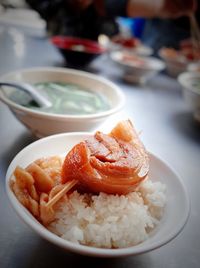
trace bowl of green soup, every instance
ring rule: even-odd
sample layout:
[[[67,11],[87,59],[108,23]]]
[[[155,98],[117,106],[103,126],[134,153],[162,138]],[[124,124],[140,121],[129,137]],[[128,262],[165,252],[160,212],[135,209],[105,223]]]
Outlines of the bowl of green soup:
[[[28,93],[12,87],[4,86],[0,88],[0,100],[7,104],[8,106],[18,119],[38,137],[41,137],[63,132],[90,131],[94,129],[110,116],[115,114],[123,108],[125,100],[124,94],[117,85],[106,79],[96,75],[82,71],[64,68],[45,67],[35,68],[20,70],[10,73],[0,77],[0,81],[6,82],[25,83],[31,84],[39,94],[46,98],[52,105],[41,107]]]
[[[195,120],[196,119],[199,123],[200,121],[200,73],[194,72],[184,72],[178,76],[178,80],[181,85],[182,85],[183,91],[183,96],[188,107],[193,114]]]

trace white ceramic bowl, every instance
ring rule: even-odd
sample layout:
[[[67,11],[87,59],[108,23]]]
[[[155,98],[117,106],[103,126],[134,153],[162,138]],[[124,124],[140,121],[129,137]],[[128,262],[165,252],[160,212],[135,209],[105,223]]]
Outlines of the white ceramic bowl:
[[[110,46],[110,50],[113,51],[118,51],[125,50],[131,53],[133,53],[139,56],[151,56],[153,53],[153,49],[147,46],[142,44],[136,47],[132,48],[126,48],[121,45],[119,45],[112,43]]]
[[[110,51],[121,50],[125,50],[140,56],[149,56],[153,54],[153,50],[151,47],[147,46],[140,41],[139,39],[132,37],[129,38],[128,36],[127,38],[120,36],[116,36],[107,41],[110,43],[108,43]]]
[[[111,53],[111,58],[123,71],[123,78],[127,81],[131,83],[145,83],[146,81],[154,76],[165,68],[165,64],[160,60],[156,58],[152,57],[142,57],[132,53],[125,51],[116,51]],[[131,60],[124,60],[124,57],[130,57]],[[144,62],[144,64],[140,64],[139,61]]]
[[[195,72],[200,73],[200,61],[192,63],[190,63],[187,68],[187,71],[190,72]]]
[[[118,112],[123,108],[125,101],[124,95],[118,86],[106,79],[96,75],[81,71],[64,68],[45,68],[34,68],[16,71],[0,77],[0,81],[19,82],[26,82],[32,84],[42,82],[65,82],[79,85],[95,92],[98,92],[105,96],[108,100],[111,108],[106,111],[88,115],[75,115],[59,114],[47,113],[40,111],[27,108],[16,103],[10,100],[0,91],[0,99],[8,106],[18,119],[38,137],[46,136],[63,132],[82,131],[90,131],[94,129],[110,116]]]
[[[150,153],[150,179],[154,181],[160,181],[166,185],[167,191],[167,202],[162,220],[148,239],[139,245],[131,247],[118,249],[108,249],[98,248],[80,245],[65,240],[57,236],[49,231],[44,227],[19,203],[9,186],[10,177],[17,165],[25,167],[36,159],[53,155],[66,155],[67,151],[71,149],[76,144],[87,137],[93,134],[87,133],[66,133],[64,134],[58,134],[38,140],[28,146],[18,153],[9,166],[6,176],[6,190],[10,201],[14,209],[22,220],[39,235],[50,242],[68,251],[90,256],[105,257],[114,257],[134,255],[147,252],[162,246],[170,241],[179,234],[179,233],[183,228],[188,218],[189,212],[189,203],[188,196],[182,181],[170,167],[164,162],[154,155]]]
[[[132,50],[132,52],[134,52],[136,54],[140,56],[151,56],[153,54],[153,50],[152,48],[142,44],[141,45]]]
[[[183,95],[186,103],[188,107],[192,112],[195,119],[200,122],[200,73],[196,72],[187,72],[183,73],[178,76],[178,80],[181,85],[183,89]],[[194,85],[197,81],[199,85],[199,89],[197,89]]]
[[[187,69],[188,65],[190,62],[184,58],[181,58],[177,56],[176,58],[172,58],[168,56],[167,55],[165,52],[165,48],[163,48],[159,50],[158,54],[161,59],[165,62],[166,66],[166,70],[168,74],[172,77],[176,77],[183,72],[185,72]]]

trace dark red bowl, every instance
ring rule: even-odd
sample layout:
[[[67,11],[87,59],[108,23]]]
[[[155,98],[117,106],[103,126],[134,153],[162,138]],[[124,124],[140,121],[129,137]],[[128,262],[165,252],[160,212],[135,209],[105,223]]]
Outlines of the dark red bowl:
[[[104,48],[97,42],[86,39],[84,39],[73,37],[59,36],[55,36],[51,38],[51,40],[52,44],[59,50],[64,57],[68,65],[73,66],[83,66],[87,65],[93,60],[105,52],[105,48]]]

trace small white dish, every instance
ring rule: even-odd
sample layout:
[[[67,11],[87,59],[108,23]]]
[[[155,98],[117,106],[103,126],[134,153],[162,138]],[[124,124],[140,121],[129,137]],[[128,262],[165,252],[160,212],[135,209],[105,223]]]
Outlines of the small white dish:
[[[143,57],[136,55],[136,54],[125,51],[115,51],[110,54],[111,59],[123,70],[123,77],[127,82],[134,83],[144,83],[149,79],[156,75],[159,72],[165,69],[165,64],[160,60],[156,58],[152,57]]]
[[[183,91],[183,95],[185,102],[188,107],[192,112],[195,119],[199,122],[200,122],[200,73],[198,72],[186,72],[184,73],[183,73],[178,76],[178,80],[182,87]],[[198,86],[196,85],[195,87],[195,84],[198,84]]]
[[[168,74],[172,77],[176,77],[183,72],[184,72],[187,70],[188,64],[191,62],[188,60],[183,56],[179,54],[179,52],[173,49],[172,50],[172,55],[168,53],[170,53],[170,49],[166,48],[161,48],[158,53],[159,57],[165,62],[166,66],[166,70]]]
[[[132,247],[117,249],[108,249],[98,248],[80,245],[65,240],[57,236],[49,231],[44,227],[19,203],[9,186],[10,178],[17,165],[25,167],[38,158],[53,155],[66,155],[67,151],[74,145],[92,134],[88,133],[78,133],[68,133],[55,135],[41,139],[31,144],[18,153],[9,166],[6,176],[6,191],[13,208],[24,222],[39,235],[50,242],[66,250],[88,256],[105,257],[119,257],[139,254],[147,252],[160,247],[169,242],[178,235],[185,225],[189,215],[189,201],[187,192],[182,181],[172,169],[163,161],[154,155],[150,153],[150,179],[154,181],[159,181],[165,184],[167,189],[167,202],[162,220],[147,240],[142,243]]]
[[[200,73],[200,61],[196,61],[198,62],[190,63],[188,66],[187,71],[190,72],[195,72]]]
[[[142,45],[139,46],[132,50],[132,52],[133,52],[138,55],[141,56],[151,56],[153,54],[153,50],[152,48],[142,44]]]
[[[132,37],[128,37],[116,36],[109,40],[108,38],[107,43],[110,50],[111,51],[118,51],[124,50],[135,54],[139,56],[151,56],[153,53],[153,49],[150,47],[144,44],[138,38]]]
[[[0,98],[11,110],[14,114],[26,127],[30,129],[33,134],[38,137],[42,137],[58,133],[80,131],[91,131],[104,122],[108,117],[121,111],[125,103],[125,98],[124,94],[117,85],[107,79],[103,78],[100,76],[81,71],[66,68],[42,67],[33,68],[15,71],[0,77],[0,81],[5,82],[12,82],[33,84],[47,82],[53,82],[70,83],[87,89],[94,93],[101,94],[106,99],[107,99],[110,106],[107,110],[101,112],[89,114],[77,114],[79,115],[49,113],[39,110],[30,109],[11,100],[0,90]]]

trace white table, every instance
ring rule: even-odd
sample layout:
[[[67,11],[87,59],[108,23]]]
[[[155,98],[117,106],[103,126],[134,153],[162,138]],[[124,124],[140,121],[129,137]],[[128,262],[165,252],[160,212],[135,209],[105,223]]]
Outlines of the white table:
[[[175,80],[165,75],[160,75],[151,80],[146,86],[141,88],[125,84],[120,78],[121,70],[114,66],[106,55],[95,61],[87,70],[109,78],[120,86],[127,98],[126,105],[121,117],[126,116],[133,120],[137,129],[142,131],[141,137],[148,150],[152,151],[170,164],[178,173],[185,184],[191,199],[191,212],[189,220],[186,226],[179,236],[169,243],[161,248],[139,256],[116,259],[99,259],[80,256],[65,252],[53,245],[42,239],[20,220],[11,207],[5,192],[5,174],[8,166],[13,157],[23,148],[35,140],[31,134],[14,116],[4,104],[0,102],[0,264],[0,268],[55,267],[114,267],[118,268],[127,267],[146,267],[150,268],[163,267],[169,268],[173,267],[190,268],[200,267],[200,150],[200,127],[194,122],[183,101],[180,87]],[[21,68],[37,66],[63,66],[63,59],[56,50],[52,47],[47,38],[34,37],[31,33],[25,36],[15,29],[0,27],[0,75]],[[104,128],[108,127],[107,123]]]

